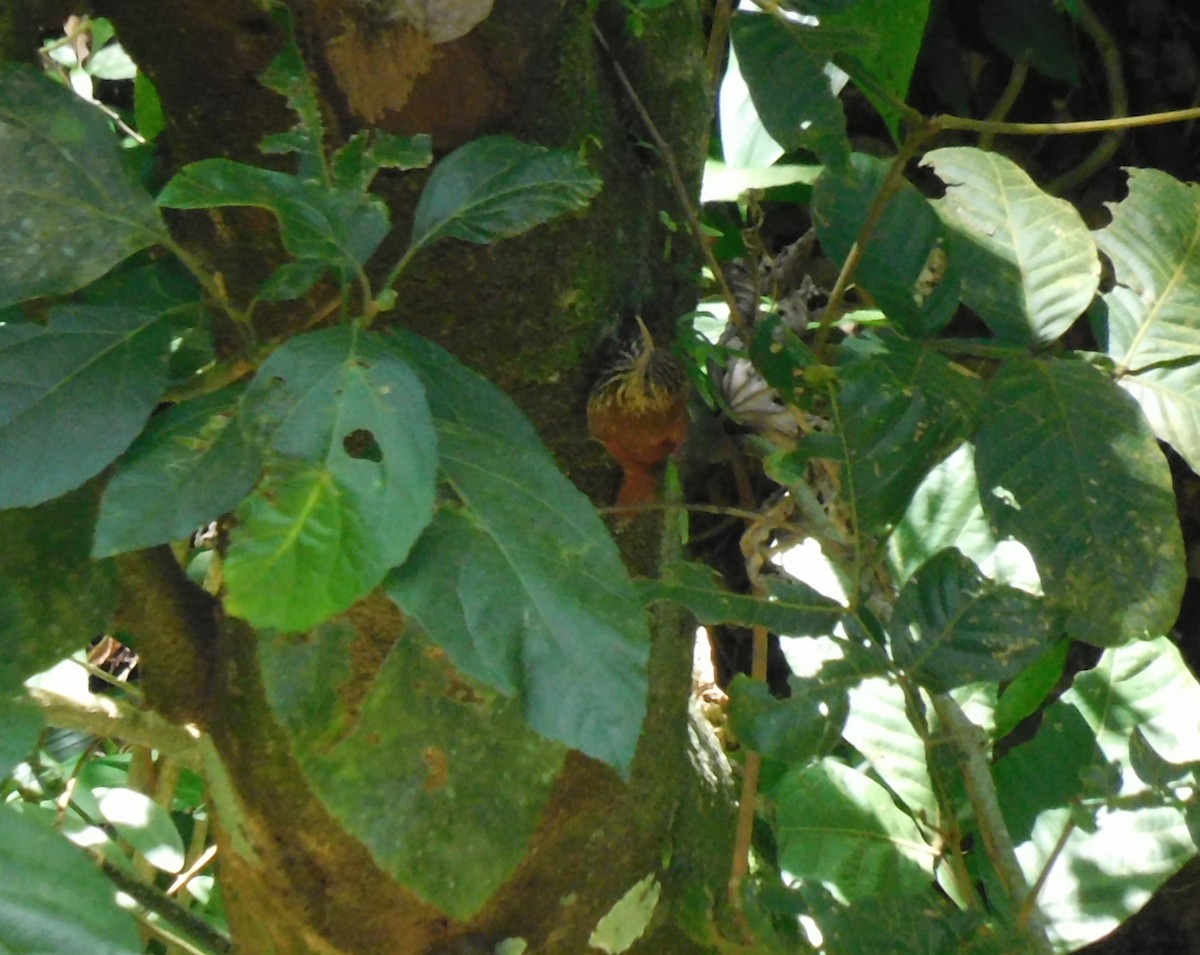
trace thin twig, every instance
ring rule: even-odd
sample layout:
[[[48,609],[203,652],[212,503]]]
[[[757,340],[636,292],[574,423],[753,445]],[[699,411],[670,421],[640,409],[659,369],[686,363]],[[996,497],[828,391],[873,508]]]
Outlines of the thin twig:
[[[100,858],[99,863],[102,871],[119,890],[132,898],[147,911],[156,914],[187,934],[213,952],[228,953],[234,951],[231,940],[211,925],[153,886],[135,878],[119,866]]]
[[[1000,122],[1005,120],[1024,86],[1029,73],[1030,63],[1028,56],[1023,56],[1014,62],[1005,88],[987,117],[987,121]],[[981,149],[992,150],[996,133],[989,130],[981,135],[979,145]]]
[[[690,197],[671,148],[658,129],[599,27],[593,22],[592,28],[598,43],[609,57],[618,80],[642,120],[662,159],[683,214],[728,308],[731,320],[746,342],[752,341],[752,336],[745,318],[741,314],[733,291],[725,277],[718,261],[705,239],[702,223]]]
[[[721,66],[724,61],[734,8],[734,0],[717,0],[712,16],[712,22],[708,42],[706,61],[709,74],[710,88],[715,95],[721,78]]]

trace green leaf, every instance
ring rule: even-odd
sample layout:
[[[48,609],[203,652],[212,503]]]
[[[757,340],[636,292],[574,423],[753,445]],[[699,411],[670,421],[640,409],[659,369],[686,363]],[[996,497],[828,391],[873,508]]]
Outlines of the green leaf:
[[[5,652],[0,657],[0,696],[18,689],[26,678],[83,646],[106,626],[116,598],[115,577],[110,563],[92,561],[88,553],[96,509],[96,488],[90,486],[35,508],[0,510],[0,629]]]
[[[28,298],[63,294],[82,288],[136,251],[161,241],[166,232],[153,201],[122,166],[119,147],[103,114],[29,66],[0,62],[0,189],[0,307]]]
[[[792,877],[816,880],[835,888],[848,902],[872,896],[910,894],[926,890],[931,882],[934,850],[926,844],[913,820],[897,807],[887,789],[863,774],[830,758],[816,764],[790,772],[767,794],[777,807],[780,866]]]
[[[1044,344],[1058,339],[1089,305],[1099,284],[1100,266],[1094,242],[1081,217],[1071,204],[1043,193],[1024,170],[1006,157],[967,146],[930,151],[923,160],[946,184],[946,195],[935,203],[938,212],[963,240],[954,247],[965,258],[962,297],[1000,338],[1022,343]]]
[[[365,263],[389,231],[388,211],[381,199],[367,193],[324,186],[302,178],[225,159],[207,159],[185,166],[163,189],[157,200],[160,206],[183,209],[202,209],[229,206],[251,206],[269,210],[279,218],[281,239],[285,250],[300,259],[316,259],[347,271]]]
[[[16,955],[77,952],[92,955],[139,955],[144,948],[133,917],[116,906],[114,889],[88,857],[58,834],[7,806],[0,808],[0,950]]]
[[[1171,640],[1164,637],[1107,650],[1095,668],[1079,673],[1059,704],[1080,714],[1091,732],[1091,764],[1106,763],[1119,767],[1120,802],[1099,813],[1094,829],[1075,828],[1062,846],[1058,844],[1068,820],[1069,809],[1050,810],[1039,815],[1029,843],[1021,848],[1021,858],[1028,874],[1039,872],[1052,853],[1058,854],[1038,900],[1064,950],[1072,950],[1106,934],[1140,908],[1157,888],[1196,852],[1178,803],[1151,791],[1131,768],[1130,744],[1135,728],[1163,758],[1176,763],[1194,762],[1200,755],[1200,744],[1194,731],[1195,715],[1200,708],[1200,689]],[[1049,772],[1063,777],[1078,746],[1059,741],[1058,762]]]
[[[183,538],[233,508],[251,491],[262,469],[261,451],[235,415],[242,388],[236,385],[175,406],[155,417],[118,463],[116,471],[104,492],[92,553],[101,557]]]
[[[0,722],[4,727],[4,732],[0,736],[0,778],[8,778],[17,765],[33,757],[39,746],[39,738],[46,726],[40,708],[26,696],[23,689],[13,690],[12,686],[0,686]],[[0,631],[6,630],[3,585],[0,581]]]
[[[729,685],[729,717],[736,736],[743,743],[767,757],[784,762],[793,767],[804,765],[828,754],[841,739],[841,732],[848,714],[848,701],[844,690],[822,685],[818,680],[792,680],[792,695],[785,699],[775,699],[766,685],[738,673]]]
[[[285,39],[280,51],[258,78],[264,86],[284,96],[289,106],[298,116],[298,123],[286,132],[266,137],[259,148],[266,154],[297,153],[299,158],[297,174],[301,179],[327,184],[323,149],[324,127],[319,97],[315,83],[302,58],[290,9],[282,4],[269,7],[271,15],[279,25]]]
[[[1078,86],[1081,81],[1075,40],[1070,21],[1057,5],[1048,4],[1040,0],[986,0],[979,8],[980,25],[988,39],[1014,61],[1025,59],[1044,76]]]
[[[558,469],[533,428],[508,397],[440,349],[415,335],[402,333],[393,341],[422,376],[438,433],[442,474],[462,503],[463,521],[438,524],[449,539],[436,536],[388,581],[388,592],[443,645],[456,665],[483,675],[485,667],[465,653],[462,638],[447,633],[451,611],[464,614],[471,640],[493,675],[482,677],[504,688],[503,673],[526,693],[525,708],[537,726],[554,727],[552,735],[628,774],[640,733],[645,706],[649,637],[644,610],[610,535],[591,504]],[[472,539],[479,550],[458,550]],[[436,600],[463,587],[454,599]],[[466,568],[478,553],[480,566]]]
[[[138,71],[134,81],[134,109],[135,123],[138,133],[148,142],[153,142],[166,128],[165,116],[157,89],[144,72]]]
[[[844,492],[861,534],[885,528],[900,518],[928,470],[960,444],[974,426],[980,399],[980,380],[931,349],[895,338],[868,346],[838,373],[841,386],[834,394],[834,415],[841,432],[832,454],[845,461]]]
[[[953,232],[943,223],[927,199],[903,178],[886,204],[866,246],[855,274],[855,281],[868,291],[892,321],[907,334],[924,337],[933,334],[951,319],[958,307],[963,263]],[[824,250],[839,263],[847,258],[888,175],[889,164],[874,157],[856,153],[844,170],[827,169],[815,183],[812,214]]]
[[[157,312],[66,304],[51,311],[49,326],[0,325],[0,461],[0,507],[22,507],[40,503],[81,485],[119,455],[140,432],[166,385],[169,325]]]
[[[477,138],[456,150],[436,165],[417,204],[407,257],[440,238],[452,238],[483,244],[523,233],[562,214],[584,208],[599,191],[602,183],[573,151],[553,150],[501,136]]]
[[[720,585],[712,568],[703,564],[681,561],[663,568],[661,579],[638,581],[638,587],[644,602],[673,601],[686,607],[705,625],[728,623],[749,627],[763,626],[774,632],[792,636],[829,634],[844,611],[844,607],[802,582],[781,577],[768,577],[768,593],[765,599],[748,595],[731,593]]]
[[[768,169],[785,153],[784,148],[771,137],[756,109],[738,60],[736,47],[729,46],[728,59],[718,94],[718,111],[722,156],[730,167],[746,169]],[[736,201],[739,190],[726,201]],[[708,175],[706,169],[705,185],[707,190]],[[703,201],[711,201],[704,194]]]
[[[156,869],[170,873],[181,872],[184,862],[184,847],[178,830],[169,812],[145,794],[126,788],[117,787],[96,791],[99,813],[105,822],[113,827],[117,835]]]
[[[566,751],[536,735],[524,723],[519,703],[490,692],[454,670],[414,626],[399,636],[367,689],[351,691],[354,630],[335,622],[302,639],[279,636],[261,638],[259,647],[268,698],[291,740],[292,748],[323,803],[347,831],[367,846],[378,865],[400,882],[456,919],[470,919],[522,861]]]
[[[1130,169],[1127,198],[1110,206],[1112,222],[1095,234],[1096,241],[1112,263],[1116,286],[1103,297],[1108,307],[1107,352],[1117,364],[1118,374],[1139,372],[1156,365],[1200,356],[1200,236],[1195,228],[1200,211],[1200,190],[1155,169]]]
[[[287,630],[304,630],[342,610],[377,586],[390,568],[402,562],[432,516],[438,447],[421,383],[404,358],[379,335],[341,326],[292,338],[264,363],[242,399],[247,428],[263,427],[278,458],[268,461],[266,479],[239,508],[224,569],[228,611],[255,624]]]
[[[427,167],[433,161],[431,136],[423,134],[411,137],[400,137],[381,130],[361,130],[334,153],[331,162],[331,172],[334,184],[343,189],[366,191],[380,168],[407,170]]]
[[[1023,720],[1038,710],[1054,690],[1062,676],[1070,645],[1069,641],[1063,640],[1056,643],[1011,682],[1000,696],[996,710],[995,739],[1003,739]]]
[[[1052,617],[1040,599],[1010,587],[996,585],[982,577],[975,565],[957,550],[946,550],[935,556],[912,576],[900,593],[888,628],[893,658],[919,686],[939,694],[975,681],[999,681],[1011,679],[1042,653],[1057,634]]]
[[[1014,536],[1033,554],[1045,594],[1069,611],[1065,629],[1071,637],[1099,646],[1116,646],[1133,639],[1167,632],[1176,617],[1185,577],[1184,558],[1168,464],[1132,400],[1098,370],[1086,364],[1056,360],[1008,362],[990,383],[976,440],[976,463],[983,504],[1000,537]]]
[[[849,689],[850,711],[843,733],[844,739],[866,758],[875,774],[894,792],[913,815],[932,821],[938,819],[940,811],[928,770],[925,744],[910,721],[902,689],[896,683],[880,678],[871,678]]]
[[[996,955],[1013,955],[1026,950],[1028,942],[987,921],[983,913],[976,911],[963,911],[948,900],[929,892],[878,898],[867,898],[848,906],[831,906],[829,912],[815,915],[823,940],[823,955]]]
[[[820,26],[826,30],[860,30],[873,40],[866,49],[858,50],[837,60],[855,79],[865,95],[887,123],[895,140],[899,143],[901,111],[894,104],[907,100],[910,80],[923,41],[929,10],[929,0],[859,0],[843,11],[836,11],[820,16]]]
[[[807,149],[815,153],[822,163],[835,168],[845,168],[850,155],[845,116],[824,69],[836,41],[818,29],[798,26],[790,29],[771,16],[754,13],[737,13],[731,25],[731,40],[755,108],[770,136],[786,149]]]

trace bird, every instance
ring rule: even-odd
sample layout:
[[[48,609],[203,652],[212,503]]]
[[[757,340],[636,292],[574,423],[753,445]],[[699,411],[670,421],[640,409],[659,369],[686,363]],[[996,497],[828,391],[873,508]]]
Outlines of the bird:
[[[589,395],[587,406],[589,436],[601,443],[623,469],[623,480],[615,502],[619,508],[655,502],[658,498],[662,471],[669,456],[682,449],[688,430],[688,377],[682,365],[670,351],[657,345],[641,316],[635,316],[638,333],[618,357],[599,376]]]

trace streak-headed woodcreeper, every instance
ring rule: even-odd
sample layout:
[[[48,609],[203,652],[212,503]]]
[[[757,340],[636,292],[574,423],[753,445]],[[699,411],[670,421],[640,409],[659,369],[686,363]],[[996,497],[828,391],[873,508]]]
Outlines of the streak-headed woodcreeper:
[[[662,468],[669,456],[682,447],[688,430],[688,379],[683,367],[667,350],[657,347],[640,315],[636,320],[640,334],[600,376],[589,397],[587,413],[590,436],[602,443],[623,470],[623,482],[616,501],[618,506],[652,502],[657,499]]]

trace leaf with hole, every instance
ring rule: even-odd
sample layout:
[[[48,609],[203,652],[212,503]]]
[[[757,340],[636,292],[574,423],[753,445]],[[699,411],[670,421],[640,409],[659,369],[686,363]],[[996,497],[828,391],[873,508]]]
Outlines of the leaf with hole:
[[[946,195],[934,203],[940,215],[962,240],[954,246],[964,259],[962,296],[998,336],[1011,341],[1041,345],[1057,340],[1088,307],[1099,285],[1100,265],[1095,243],[1078,211],[1068,202],[1045,194],[1019,165],[1000,155],[966,146],[932,150],[923,160],[946,185]]]
[[[437,463],[437,442],[421,382],[402,356],[379,335],[341,326],[292,338],[263,364],[243,397],[240,418],[251,436],[260,431],[274,454],[267,462],[266,479],[240,507],[224,569],[229,611],[258,625],[295,630],[305,629],[342,610],[377,586],[390,568],[402,562],[432,516]]]
[[[589,501],[558,469],[534,429],[506,395],[432,344],[407,332],[394,337],[395,346],[422,376],[438,434],[442,475],[462,503],[460,519],[440,518],[409,561],[387,580],[388,593],[444,646],[455,665],[503,690],[516,688],[531,726],[628,774],[640,734],[646,703],[649,637],[644,610],[612,539]],[[450,621],[461,621],[465,634]]]
[[[0,182],[0,307],[28,298],[65,294],[85,286],[137,251],[162,241],[167,231],[151,198],[122,165],[120,149],[105,116],[70,91],[25,64],[0,63]]]
[[[49,325],[0,325],[0,461],[0,508],[33,506],[81,485],[124,451],[143,428],[166,384],[170,326],[159,312],[65,304],[51,311]]]

